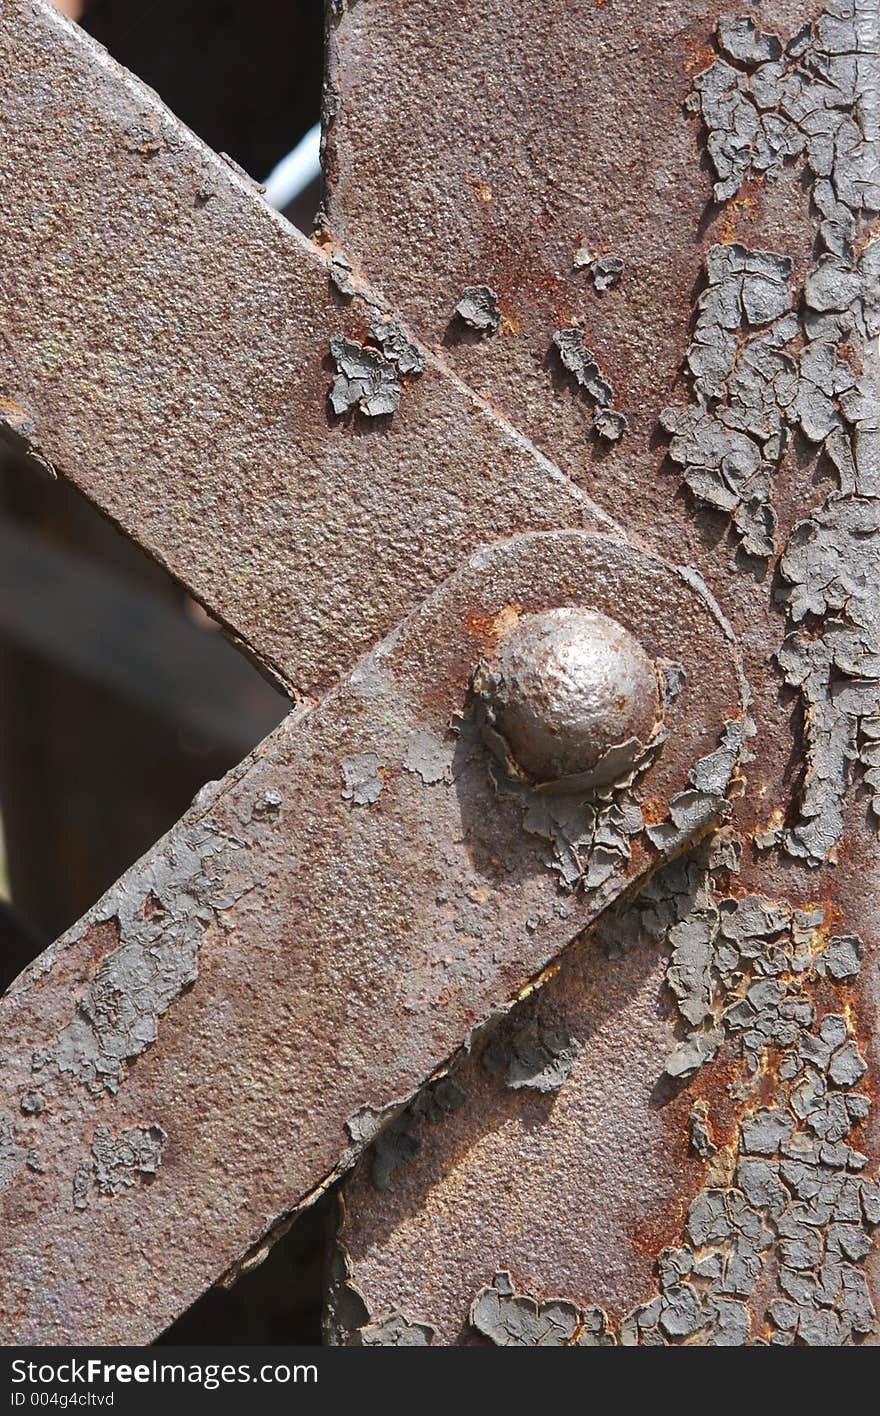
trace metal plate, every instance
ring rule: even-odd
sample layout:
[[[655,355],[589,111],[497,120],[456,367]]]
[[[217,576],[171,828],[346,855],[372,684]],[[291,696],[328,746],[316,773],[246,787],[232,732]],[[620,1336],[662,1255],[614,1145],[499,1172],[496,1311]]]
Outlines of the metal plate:
[[[313,710],[291,715],[240,770],[203,794],[174,831],[14,986],[0,1005],[4,1105],[2,1306],[4,1341],[146,1341],[261,1238],[272,1225],[355,1159],[385,1108],[400,1106],[479,1022],[520,993],[578,931],[663,859],[644,834],[633,838],[630,858],[597,890],[561,895],[542,838],[525,832],[520,802],[494,794],[483,747],[448,732],[453,717],[464,710],[471,668],[512,614],[579,602],[618,615],[654,655],[679,659],[689,681],[668,712],[669,740],[637,789],[649,820],[663,820],[697,759],[713,753],[726,722],[743,716],[737,663],[711,604],[684,577],[606,537],[560,532],[524,537],[480,553]],[[707,657],[715,667],[709,682],[701,679]]]
[[[836,484],[834,469],[798,431],[774,470],[775,544],[769,561],[745,556],[726,516],[695,503],[669,459],[659,415],[665,405],[687,406],[693,392],[684,361],[711,247],[734,244],[793,257],[793,308],[803,311],[803,282],[816,258],[818,220],[802,158],[782,163],[773,181],[752,169],[732,198],[714,202],[705,124],[685,106],[696,76],[716,60],[719,5],[591,2],[535,6],[491,0],[466,16],[452,0],[432,0],[429,16],[376,0],[368,6],[333,6],[325,119],[328,226],[365,272],[388,292],[424,339],[437,345],[466,381],[503,410],[589,494],[665,558],[697,566],[719,599],[742,647],[758,731],[734,820],[742,848],[740,876],[724,882],[720,892],[821,907],[828,929],[860,935],[866,945],[863,972],[828,994],[813,981],[819,1009],[844,1010],[867,1060],[877,1063],[877,822],[854,786],[846,792],[843,835],[827,865],[813,872],[778,849],[757,849],[766,829],[796,820],[812,712],[785,686],[775,656],[788,630],[777,565],[794,527]],[[412,1177],[401,1170],[392,1197],[371,1190],[368,1166],[353,1189],[345,1234],[371,1313],[398,1307],[434,1325],[440,1342],[460,1340],[470,1297],[509,1264],[532,1297],[606,1304],[614,1321],[656,1289],[655,1261],[662,1243],[683,1243],[686,1204],[710,1168],[690,1153],[686,1122],[692,1100],[710,1100],[730,1154],[739,1143],[726,1087],[740,1086],[739,1113],[768,1098],[727,1055],[687,1084],[688,1105],[667,1105],[663,1158],[635,1140],[646,1130],[660,1147],[653,1098],[670,995],[651,1001],[650,994],[622,1001],[612,1020],[620,1059],[636,1056],[638,1082],[623,1064],[607,1068],[601,1094],[607,1115],[621,1118],[612,1143],[627,1157],[608,1186],[596,1167],[596,1137],[573,1138],[570,1116],[597,1098],[590,1039],[556,1110],[541,1113],[540,1166],[513,1209],[508,1198],[530,1112],[528,1096],[496,1098],[494,1105],[519,1117],[490,1145],[492,1106],[484,1096],[448,1123],[453,1140],[428,1127]],[[555,356],[554,332],[578,324],[630,426],[611,447],[591,431],[592,408]],[[462,288],[480,283],[498,292],[500,332],[481,335],[453,316]],[[758,30],[791,38],[824,7],[772,0],[749,9]],[[865,94],[876,88],[877,6],[859,3],[858,38],[831,41],[858,58]],[[596,1003],[591,989],[554,983],[550,1008],[576,1025]],[[876,345],[855,339],[847,357],[865,374],[867,428],[876,427]],[[592,282],[589,258],[613,253],[624,260],[620,283],[600,293]],[[875,137],[862,102],[866,139],[854,156],[866,186],[874,177]],[[857,1131],[860,1148],[877,1157],[878,1122],[870,1117]],[[420,1263],[428,1237],[449,1268]],[[821,26],[830,36],[846,6],[833,6]],[[391,1202],[405,1207],[399,1226],[384,1220]],[[868,246],[873,228],[864,220],[856,249]],[[550,1223],[549,1176],[560,1221]],[[656,938],[643,942],[659,972]],[[878,1280],[876,1248],[864,1266]]]
[[[146,88],[42,0],[10,0],[0,18],[0,59],[4,71],[0,140],[4,201],[0,386],[6,417],[50,463],[184,583],[294,693],[324,689],[481,542],[530,528],[607,523],[525,439],[430,356],[425,373],[406,381],[400,410],[392,418],[333,417],[327,400],[333,376],[328,340],[337,334],[365,338],[379,300],[374,291],[344,299],[329,280],[329,258],[266,205],[257,188],[192,136]]]

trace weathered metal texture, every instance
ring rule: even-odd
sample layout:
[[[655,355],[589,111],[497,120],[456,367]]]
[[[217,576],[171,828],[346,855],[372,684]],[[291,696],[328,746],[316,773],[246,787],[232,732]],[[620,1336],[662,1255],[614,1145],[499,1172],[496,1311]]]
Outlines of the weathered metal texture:
[[[876,1341],[870,1305],[847,1298],[879,1264],[862,1233],[843,1257],[828,1223],[870,1224],[853,1193],[845,1148],[852,1142],[876,1164],[879,1134],[861,1083],[822,1181],[838,1186],[821,1215],[797,1186],[782,1144],[817,1155],[827,1095],[839,1111],[861,1065],[836,1081],[817,1030],[845,1017],[848,1038],[877,1066],[877,822],[852,777],[876,792],[873,751],[878,707],[876,628],[877,464],[876,263],[868,221],[880,207],[875,120],[879,8],[872,2],[763,3],[737,24],[708,4],[485,4],[467,14],[448,0],[408,13],[389,0],[331,6],[325,122],[328,227],[365,275],[377,282],[423,337],[602,505],[667,558],[700,567],[743,647],[757,729],[747,791],[735,809],[739,870],[714,876],[697,922],[707,938],[707,1026],[728,1033],[717,1060],[687,1078],[683,1098],[647,1116],[657,1102],[665,999],[622,1001],[612,1020],[620,1056],[638,1055],[642,1087],[589,1036],[555,1107],[542,1112],[535,1176],[525,1183],[518,1167],[536,1103],[523,1091],[489,1101],[482,1081],[474,1102],[436,1131],[428,1127],[412,1178],[401,1169],[392,1195],[375,1195],[364,1171],[352,1185],[345,1234],[355,1295],[335,1340],[400,1341],[400,1310],[434,1329],[436,1342],[460,1339],[474,1295],[509,1266],[520,1294],[607,1306],[614,1331],[631,1307],[659,1294],[649,1322],[628,1324],[626,1341]],[[737,1157],[749,1158],[749,1118],[762,1103],[777,1106],[794,1130],[765,1149],[764,1197],[745,1176],[767,1245],[754,1260],[761,1277],[721,1292],[737,1230],[710,1254],[685,1228],[687,1203],[702,1184],[744,1197]],[[595,1100],[637,1135],[666,1117],[667,1174],[650,1150],[627,1149],[610,1186],[599,1175],[606,1131],[577,1126]],[[725,1009],[778,964],[785,985],[778,1006],[799,1012],[788,988],[812,1002],[793,1032],[757,1009],[745,1056]],[[739,917],[738,899],[776,902],[757,955],[728,954],[719,920]],[[576,1034],[596,996],[587,982],[550,983],[553,1019]],[[646,1284],[647,1263],[669,1241],[723,1275],[690,1279],[686,1254],[671,1316],[669,1263]],[[688,1159],[690,1103],[705,1103],[718,1128],[718,1151]],[[822,951],[837,931],[864,941],[861,968],[829,976]],[[667,943],[684,1028],[699,1011],[678,978],[670,916],[649,928],[642,948]],[[485,286],[500,315],[476,327],[454,312],[465,287]],[[807,1106],[789,1090],[804,1030],[802,1074],[823,1096]],[[785,1230],[813,1224],[809,1250],[791,1254]],[[626,415],[626,430],[599,421],[610,409]],[[780,1284],[792,1313],[768,1307]],[[639,916],[626,927],[630,944],[642,935]],[[398,1224],[387,1219],[399,1196],[405,1212]],[[421,1261],[428,1243],[443,1271]],[[811,924],[791,911],[815,905]],[[651,1210],[650,1238],[636,1210]]]
[[[398,1309],[434,1327],[434,1342],[460,1344],[479,1340],[466,1319],[476,1292],[500,1268],[510,1269],[533,1296],[595,1301],[616,1317],[652,1291],[657,1252],[680,1237],[680,1207],[699,1187],[704,1163],[677,1140],[685,1130],[690,1101],[685,1091],[668,1106],[658,1084],[672,1036],[674,1010],[663,994],[667,956],[657,940],[645,940],[622,959],[610,959],[597,940],[579,942],[545,986],[515,1010],[518,1023],[573,1038],[580,1051],[561,1091],[510,1088],[482,1064],[483,1043],[454,1074],[457,1109],[406,1128],[410,1147],[401,1146],[393,1169],[380,1150],[367,1158],[344,1188],[345,1220],[339,1233],[372,1320]],[[352,1324],[329,1337],[352,1342]]]
[[[329,279],[329,258],[268,207],[250,181],[204,147],[134,78],[42,0],[10,0],[0,17],[3,95],[0,140],[4,209],[0,375],[7,419],[52,464],[186,585],[256,656],[298,694],[324,689],[482,541],[530,528],[597,523],[587,501],[505,421],[428,355],[424,373],[405,377],[400,412],[391,418],[333,417],[328,404],[331,337],[365,338],[382,305],[370,291],[345,300]]]
[[[701,760],[711,764],[714,785],[695,830],[721,815],[737,752],[718,762],[717,741],[743,714],[738,664],[711,603],[683,575],[606,537],[560,531],[523,537],[481,552],[314,708],[293,713],[240,769],[199,796],[187,816],[78,926],[43,955],[0,1004],[3,1092],[0,1140],[4,1341],[145,1341],[331,1176],[352,1163],[388,1109],[398,1108],[487,1016],[517,996],[580,929],[684,842],[689,832],[672,832],[657,849],[641,822],[664,823]],[[688,682],[666,709],[668,740],[626,799],[639,818],[594,887],[560,893],[542,829],[525,820],[523,801],[496,788],[466,706],[471,668],[515,616],[573,602],[615,612],[655,657],[680,661]],[[699,682],[704,662],[714,663],[710,681]]]

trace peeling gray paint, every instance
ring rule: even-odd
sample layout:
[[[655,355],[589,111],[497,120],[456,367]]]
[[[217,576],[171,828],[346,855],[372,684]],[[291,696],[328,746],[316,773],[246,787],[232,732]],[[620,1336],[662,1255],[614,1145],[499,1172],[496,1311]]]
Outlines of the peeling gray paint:
[[[593,420],[593,428],[600,438],[608,442],[616,442],[622,437],[628,426],[628,421],[625,416],[617,410],[609,409],[598,409],[594,415]]]
[[[559,1091],[571,1075],[582,1045],[565,1030],[551,1029],[528,1023],[518,1026],[503,1023],[484,1049],[481,1060],[484,1067],[490,1074],[503,1077],[506,1086],[515,1090],[526,1088],[544,1093]]]
[[[214,919],[214,909],[227,903],[223,890],[227,852],[240,848],[234,839],[216,834],[209,817],[177,832],[154,857],[143,883],[145,895],[134,894],[124,878],[86,918],[84,925],[113,920],[118,921],[119,945],[103,958],[75,1006],[74,1015],[53,1043],[33,1055],[34,1072],[49,1068],[74,1078],[96,1095],[103,1091],[116,1092],[126,1075],[127,1065],[156,1039],[160,1017],[196,979],[198,952],[207,926]]]
[[[431,1325],[396,1308],[377,1316],[371,1314],[364,1295],[354,1282],[350,1257],[338,1234],[331,1251],[325,1297],[323,1326],[325,1342],[330,1346],[431,1346],[436,1333]],[[340,1229],[344,1218],[344,1205],[340,1197]]]
[[[329,394],[330,405],[335,414],[340,415],[355,409],[369,417],[391,415],[399,409],[401,386],[394,364],[380,351],[341,335],[332,337],[329,343],[331,355],[336,365],[337,372]]]
[[[353,269],[350,261],[342,252],[334,251],[331,257],[329,269],[329,279],[339,294],[346,298],[353,297],[357,291],[353,279]]]
[[[824,937],[822,908],[801,910],[763,896],[713,896],[710,871],[691,891],[695,907],[668,931],[673,947],[670,980],[686,1019],[738,1040],[752,1082],[739,1083],[733,1094],[744,1106],[734,1150],[719,1149],[709,1135],[707,1103],[696,1101],[689,1118],[691,1145],[708,1164],[705,1185],[689,1207],[684,1245],[663,1250],[658,1259],[659,1292],[624,1318],[619,1338],[624,1345],[695,1341],[702,1345],[780,1344],[840,1345],[871,1332],[875,1316],[861,1264],[871,1249],[871,1230],[880,1220],[880,1186],[861,1174],[868,1159],[850,1143],[868,1114],[868,1099],[854,1090],[867,1069],[845,1012],[818,1014],[805,989],[819,975],[847,982],[858,972],[863,948],[855,936]],[[746,1303],[776,1268],[784,1298],[770,1302],[759,1322],[770,1324],[771,1336],[759,1335]],[[775,1074],[774,1097],[756,1102],[757,1077]]]
[[[0,1189],[10,1182],[19,1172],[26,1162],[27,1152],[15,1142],[12,1117],[6,1114],[0,1114]]]
[[[72,1181],[72,1203],[75,1210],[81,1211],[88,1207],[93,1170],[90,1162],[82,1162],[76,1167]]]
[[[609,1328],[607,1316],[600,1308],[581,1309],[569,1300],[552,1298],[542,1302],[526,1294],[516,1292],[510,1274],[506,1271],[499,1271],[491,1283],[478,1292],[471,1306],[468,1320],[473,1328],[492,1343],[499,1346],[541,1346],[614,1345],[615,1339]]]
[[[431,1345],[435,1334],[435,1329],[428,1324],[412,1318],[400,1310],[396,1309],[377,1320],[367,1324],[359,1330],[360,1346],[399,1346],[422,1347]]]
[[[880,792],[880,756],[878,752],[880,702],[880,502],[875,498],[834,492],[793,529],[779,566],[791,628],[776,656],[787,682],[799,691],[807,707],[805,778],[801,789],[799,821],[784,836],[788,851],[816,865],[829,856],[843,831],[843,811],[855,764],[860,762],[876,809]],[[815,633],[816,621],[821,622],[821,635]]]
[[[596,290],[601,294],[619,283],[625,268],[623,258],[613,252],[596,258],[590,262],[590,275]]]
[[[822,943],[822,909],[802,910],[758,896],[729,897],[717,902],[713,973],[719,982],[712,1003],[726,1031],[740,1039],[748,1070],[756,1076],[771,1054],[777,1055],[778,1081],[773,1102],[755,1105],[747,1082],[735,1094],[745,1105],[733,1154],[709,1141],[706,1103],[694,1103],[690,1125],[693,1146],[708,1162],[706,1182],[687,1212],[686,1243],[659,1253],[659,1294],[634,1309],[620,1326],[623,1345],[697,1341],[701,1345],[788,1344],[839,1345],[871,1332],[875,1313],[860,1264],[871,1250],[870,1229],[880,1221],[880,1188],[861,1174],[867,1159],[849,1141],[867,1113],[867,1099],[852,1090],[864,1073],[864,1064],[845,1014],[817,1015],[804,989],[829,952],[839,957],[836,942]],[[770,1302],[757,1325],[769,1324],[769,1338],[754,1330],[747,1303],[776,1266],[784,1297]],[[845,955],[847,970],[857,958],[855,949]]]
[[[466,286],[453,312],[465,323],[477,331],[489,333],[497,333],[501,323],[501,313],[497,294],[491,287],[484,285]]]
[[[670,457],[684,468],[685,483],[701,501],[729,515],[746,551],[759,557],[773,554],[776,523],[771,501],[771,480],[787,446],[791,418],[786,417],[798,389],[797,367],[790,346],[800,332],[789,287],[792,261],[771,251],[753,251],[737,244],[711,247],[706,262],[708,284],[698,299],[694,336],[686,357],[695,397],[688,409],[664,408],[660,424],[671,434]]]
[[[384,765],[381,758],[375,752],[361,752],[345,758],[341,763],[341,771],[343,782],[342,798],[351,802],[352,806],[368,806],[379,800],[384,784],[380,771]]]
[[[670,820],[647,828],[647,835],[654,845],[667,850],[683,844],[704,832],[715,823],[725,820],[730,815],[730,805],[725,795],[741,752],[746,731],[746,721],[739,719],[725,723],[719,746],[714,752],[698,760],[689,772],[687,789],[674,797],[670,803]]]
[[[878,559],[880,435],[877,424],[878,244],[863,244],[859,221],[880,209],[880,128],[876,121],[876,95],[880,88],[880,18],[873,0],[831,0],[817,20],[806,22],[790,41],[759,33],[750,17],[722,17],[716,30],[721,56],[695,80],[689,104],[704,120],[719,202],[735,196],[746,177],[778,175],[784,163],[800,163],[808,177],[820,253],[804,276],[802,309],[795,313],[787,290],[791,265],[784,258],[733,247],[713,247],[688,359],[695,397],[689,409],[666,409],[660,419],[671,436],[670,456],[684,468],[685,482],[701,500],[727,514],[748,553],[766,557],[776,550],[771,478],[794,428],[826,455],[839,487],[793,528],[779,564],[790,628],[778,657],[787,682],[798,691],[804,705],[807,766],[795,824],[761,841],[816,865],[829,858],[842,832],[843,810],[856,762],[876,799],[880,792],[880,731]],[[849,361],[851,348],[866,353],[862,372]],[[768,325],[758,334],[748,332],[755,322]],[[763,269],[746,270],[758,256]]]
[[[325,1291],[322,1326],[325,1344],[329,1346],[356,1345],[356,1333],[370,1321],[370,1313],[364,1295],[354,1282],[350,1257],[344,1244],[339,1236],[344,1220],[344,1202],[340,1193],[338,1200],[339,1215],[336,1234],[331,1244]]]
[[[396,366],[401,375],[421,375],[426,367],[425,358],[421,351],[407,336],[398,320],[387,313],[376,317],[370,325],[369,338],[381,351],[385,359]]]
[[[627,428],[627,421],[623,414],[613,409],[614,393],[611,383],[603,373],[593,352],[585,346],[584,332],[578,325],[557,330],[553,338],[553,343],[563,367],[572,375],[578,386],[594,409],[592,429],[605,440],[616,442]]]
[[[708,1103],[704,1100],[698,1100],[693,1104],[688,1120],[690,1146],[698,1156],[707,1161],[718,1149],[713,1138],[710,1124]]]
[[[444,741],[426,729],[419,729],[413,736],[406,750],[403,761],[405,769],[417,774],[425,785],[434,785],[442,781],[451,781],[455,743]]]
[[[152,1179],[158,1171],[168,1135],[160,1125],[152,1123],[132,1127],[115,1134],[109,1125],[101,1125],[96,1128],[91,1150],[94,1164],[94,1183],[100,1194],[107,1196],[115,1196],[139,1183]]]
[[[425,1124],[437,1125],[462,1108],[467,1096],[452,1076],[443,1076],[424,1087],[403,1111],[375,1134],[370,1161],[370,1179],[375,1188],[382,1191],[387,1189],[397,1169],[418,1155],[422,1147],[421,1134]]]

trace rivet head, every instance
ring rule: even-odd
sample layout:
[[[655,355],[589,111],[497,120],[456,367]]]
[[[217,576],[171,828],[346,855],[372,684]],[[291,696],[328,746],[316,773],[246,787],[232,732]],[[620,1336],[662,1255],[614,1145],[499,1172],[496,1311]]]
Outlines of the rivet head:
[[[634,634],[606,615],[586,608],[566,607],[522,616],[499,644],[492,661],[489,700],[494,726],[520,773],[538,783],[589,777],[597,786],[611,782],[636,761],[658,726],[661,708],[656,667]]]

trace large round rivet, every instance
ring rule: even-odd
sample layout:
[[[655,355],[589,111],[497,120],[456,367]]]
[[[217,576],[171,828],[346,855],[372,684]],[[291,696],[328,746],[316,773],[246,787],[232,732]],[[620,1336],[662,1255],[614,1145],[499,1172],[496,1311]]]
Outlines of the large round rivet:
[[[597,786],[615,779],[637,759],[657,727],[661,709],[657,673],[654,663],[631,632],[604,614],[584,608],[566,607],[522,616],[499,644],[491,663],[493,685],[489,700],[495,728],[521,773],[539,783],[590,775]]]

